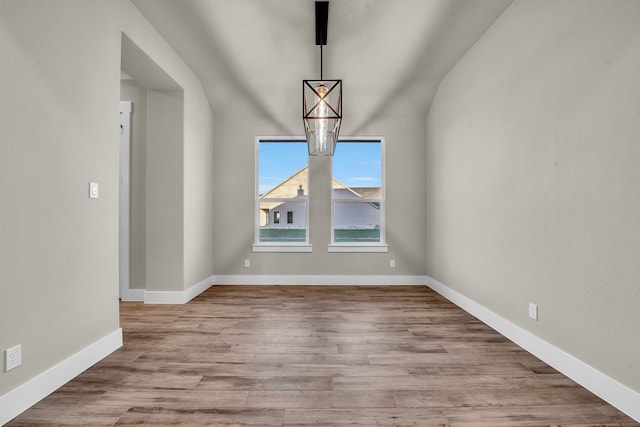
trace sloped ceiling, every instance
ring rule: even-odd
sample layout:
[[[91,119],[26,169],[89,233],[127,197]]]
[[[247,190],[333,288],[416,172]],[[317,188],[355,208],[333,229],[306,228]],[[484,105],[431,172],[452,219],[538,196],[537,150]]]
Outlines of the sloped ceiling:
[[[329,8],[328,42],[324,49],[324,78],[344,80],[343,133],[355,134],[370,121],[381,115],[418,114],[426,115],[441,79],[510,4],[512,0],[331,0]],[[313,0],[133,0],[133,2],[200,78],[215,117],[224,117],[239,101],[250,105],[254,113],[272,119],[287,134],[300,134],[302,80],[320,78],[320,49],[315,44],[315,10]]]

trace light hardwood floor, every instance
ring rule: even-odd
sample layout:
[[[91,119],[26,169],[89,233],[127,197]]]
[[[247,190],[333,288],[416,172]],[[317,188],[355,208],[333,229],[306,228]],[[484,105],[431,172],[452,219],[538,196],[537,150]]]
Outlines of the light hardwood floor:
[[[101,425],[314,426],[341,425],[382,426],[640,426],[632,420],[424,286],[381,287],[214,286],[186,305],[144,305],[140,303],[121,303],[121,320],[125,341],[124,347],[70,382],[7,425],[12,426],[41,425]]]

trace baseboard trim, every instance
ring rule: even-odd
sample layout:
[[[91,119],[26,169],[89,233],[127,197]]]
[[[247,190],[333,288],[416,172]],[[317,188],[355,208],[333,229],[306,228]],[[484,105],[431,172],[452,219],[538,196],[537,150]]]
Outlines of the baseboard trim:
[[[315,286],[322,285],[384,285],[388,286],[399,285],[425,285],[427,276],[399,275],[219,275],[213,276],[215,285],[311,285]]]
[[[144,301],[144,296],[145,290],[143,289],[130,289],[123,292],[120,298],[123,301]]]
[[[212,275],[203,280],[184,291],[143,291],[143,297],[137,301],[144,301],[145,304],[185,304],[213,285],[343,285],[384,285],[388,286],[399,285],[425,285],[427,276],[398,275],[394,276],[366,275],[251,275]]]
[[[185,304],[210,287],[214,284],[214,276],[209,276],[184,291],[144,291],[144,297],[143,299],[145,304]]]
[[[31,379],[0,397],[0,426],[5,424],[77,376],[84,371],[122,346],[122,329],[119,328],[105,337],[99,340]]]
[[[461,308],[468,312],[543,361],[612,405],[629,416],[640,422],[640,394],[580,360],[520,327],[467,297],[428,276],[425,281],[429,287]]]

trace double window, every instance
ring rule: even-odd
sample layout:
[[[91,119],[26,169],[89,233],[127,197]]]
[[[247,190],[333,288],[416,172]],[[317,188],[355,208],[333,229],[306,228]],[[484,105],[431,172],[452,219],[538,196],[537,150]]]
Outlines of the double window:
[[[308,150],[306,141],[299,139],[287,139],[257,138],[256,151],[257,182],[256,201],[256,226],[254,251],[273,251],[310,252],[309,233],[309,198],[314,196],[309,194]],[[331,181],[331,213],[332,225],[329,252],[386,252],[384,218],[383,138],[345,138],[338,142],[332,162],[333,176],[323,178]]]

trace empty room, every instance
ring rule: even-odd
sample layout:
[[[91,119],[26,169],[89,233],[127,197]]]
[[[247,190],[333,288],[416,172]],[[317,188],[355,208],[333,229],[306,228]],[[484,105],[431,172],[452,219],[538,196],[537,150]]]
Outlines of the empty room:
[[[640,426],[640,67],[640,0],[0,0],[0,425],[13,426],[342,426]]]

